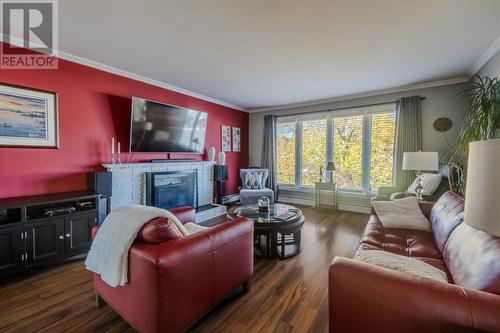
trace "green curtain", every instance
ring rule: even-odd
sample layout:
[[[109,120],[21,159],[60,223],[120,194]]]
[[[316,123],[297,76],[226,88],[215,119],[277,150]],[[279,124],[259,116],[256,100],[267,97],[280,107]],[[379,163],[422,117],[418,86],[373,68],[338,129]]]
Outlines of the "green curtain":
[[[394,182],[397,187],[401,189],[407,189],[414,179],[414,171],[402,171],[403,153],[406,152],[414,152],[422,150],[422,127],[421,104],[421,96],[412,96],[399,99],[396,103],[396,131],[394,153],[394,166],[393,170],[394,174]]]

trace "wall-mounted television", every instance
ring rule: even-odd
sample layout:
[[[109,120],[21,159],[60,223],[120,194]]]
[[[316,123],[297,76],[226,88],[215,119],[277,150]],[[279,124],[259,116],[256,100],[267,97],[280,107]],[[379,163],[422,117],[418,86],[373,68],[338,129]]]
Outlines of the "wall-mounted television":
[[[132,104],[131,128],[130,141],[130,152],[153,152],[176,153],[193,153],[200,154],[204,152],[205,138],[207,122],[208,117],[207,113],[172,105],[165,104],[136,97],[132,97]]]

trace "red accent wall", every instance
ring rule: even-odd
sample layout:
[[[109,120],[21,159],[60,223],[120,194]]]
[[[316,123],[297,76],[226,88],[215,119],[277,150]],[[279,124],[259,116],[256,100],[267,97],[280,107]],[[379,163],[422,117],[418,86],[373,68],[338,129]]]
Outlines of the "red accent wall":
[[[58,93],[58,106],[60,149],[5,148],[0,146],[0,198],[88,189],[90,171],[102,170],[101,164],[110,162],[111,138],[115,137],[122,143],[122,151],[128,151],[131,104],[131,97],[136,96],[190,108],[208,113],[208,124],[205,148],[213,146],[220,152],[220,125],[227,125],[241,128],[241,153],[229,152],[226,159],[229,169],[229,179],[226,185],[226,193],[236,193],[239,182],[239,169],[248,166],[248,127],[249,117],[246,113],[175,92],[64,60],[59,60],[59,70],[0,70],[0,82],[50,91]],[[131,162],[149,161],[154,158],[167,158],[167,154],[144,154],[133,154]],[[206,159],[206,151],[204,155],[171,154],[170,158],[179,158],[188,157],[202,160]],[[128,152],[122,152],[122,161],[126,161],[130,158]]]

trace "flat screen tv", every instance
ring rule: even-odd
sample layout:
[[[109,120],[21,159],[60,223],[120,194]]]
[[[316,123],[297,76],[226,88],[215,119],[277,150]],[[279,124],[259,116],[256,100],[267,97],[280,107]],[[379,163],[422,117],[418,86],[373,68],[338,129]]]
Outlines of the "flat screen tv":
[[[154,152],[177,153],[204,153],[205,136],[207,123],[207,113],[152,101],[136,97],[133,97],[132,102],[131,132],[130,139],[130,152]]]

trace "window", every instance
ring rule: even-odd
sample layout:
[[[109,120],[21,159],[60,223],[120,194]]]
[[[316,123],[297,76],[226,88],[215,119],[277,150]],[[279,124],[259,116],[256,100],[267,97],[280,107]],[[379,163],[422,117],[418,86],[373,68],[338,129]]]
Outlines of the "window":
[[[301,179],[302,185],[313,186],[314,182],[318,181],[320,167],[325,166],[326,158],[326,119],[303,121],[302,126],[302,148]]]
[[[378,187],[392,185],[394,143],[396,122],[394,108],[394,104],[384,104],[365,108],[338,110],[334,112],[327,112],[320,114],[301,115],[294,119],[289,118],[279,118],[277,132],[277,161],[278,183],[292,185],[296,187],[311,186],[319,179],[319,171],[321,167],[325,167],[327,161],[333,160],[335,164],[334,179],[340,190],[367,192],[375,191]]]
[[[287,184],[295,184],[295,159],[296,139],[295,132],[296,126],[295,122],[289,122],[285,123],[278,123],[277,128],[277,177],[278,183]]]
[[[395,112],[387,112],[371,115],[371,138],[370,183],[370,189],[375,190],[381,186],[391,186],[392,184],[394,151],[395,129]]]
[[[334,178],[339,188],[352,189],[356,189],[360,190],[362,186],[362,165],[363,143],[363,116],[353,116],[355,117],[334,118],[334,126],[333,153],[336,169]]]

